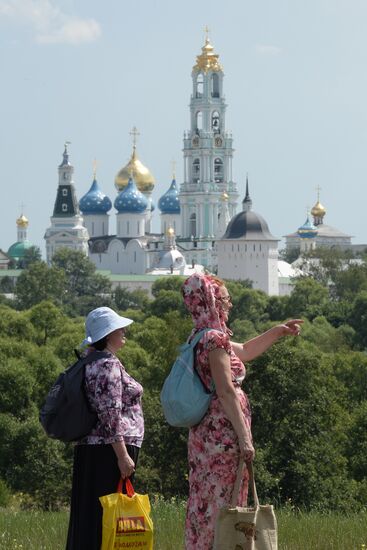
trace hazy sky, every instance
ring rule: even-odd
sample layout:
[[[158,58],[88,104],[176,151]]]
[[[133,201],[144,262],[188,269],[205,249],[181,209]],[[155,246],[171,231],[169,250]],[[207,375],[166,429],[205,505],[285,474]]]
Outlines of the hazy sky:
[[[327,210],[325,222],[355,236],[353,243],[367,243],[366,209],[367,155],[367,2],[362,0],[189,0],[0,0],[0,145],[1,175],[0,248],[6,251],[16,239],[16,219],[24,202],[24,213],[29,219],[29,239],[44,250],[43,236],[53,210],[58,181],[57,166],[61,163],[64,140],[70,140],[70,159],[75,168],[74,178],[78,199],[90,188],[93,158],[98,160],[97,178],[102,189],[115,200],[114,177],[131,155],[130,129],[135,125],[140,131],[137,150],[141,161],[150,168],[157,181],[153,197],[156,202],[171,182],[171,159],[177,160],[177,181],[182,182],[182,139],[184,130],[189,128],[189,104],[191,89],[191,70],[204,42],[203,28],[208,24],[211,40],[225,72],[224,89],[228,106],[226,124],[234,139],[234,177],[243,196],[248,171],[253,209],[264,216],[272,233],[278,237],[295,230],[305,221],[307,206],[312,207],[316,201],[316,187],[321,186],[320,199]]]

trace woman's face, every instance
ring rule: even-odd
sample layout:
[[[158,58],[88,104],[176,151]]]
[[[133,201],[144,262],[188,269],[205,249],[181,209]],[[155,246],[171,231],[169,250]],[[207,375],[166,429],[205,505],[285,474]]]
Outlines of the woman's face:
[[[226,321],[228,320],[229,312],[232,307],[232,305],[229,293],[225,286],[221,286],[219,289],[219,295],[217,298],[220,307],[223,313],[224,319]]]
[[[122,329],[117,329],[111,333],[107,336],[107,343],[108,347],[111,351],[115,353],[117,351],[126,343],[125,332],[125,328],[120,328]]]

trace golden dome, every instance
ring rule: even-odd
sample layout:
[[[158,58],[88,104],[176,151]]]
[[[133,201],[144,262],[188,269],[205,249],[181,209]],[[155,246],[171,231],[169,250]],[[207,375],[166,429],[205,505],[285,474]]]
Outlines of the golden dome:
[[[322,217],[326,214],[326,210],[319,200],[317,202],[311,210],[311,213],[313,217]]]
[[[171,227],[169,227],[166,232],[167,236],[174,236],[175,234],[174,229]]]
[[[218,61],[219,55],[214,53],[214,49],[208,37],[206,37],[205,44],[202,48],[202,54],[198,55],[196,60],[196,64],[193,68],[194,71],[202,71],[205,73],[209,71],[209,70],[214,71],[223,71],[222,67]]]
[[[29,224],[29,222],[27,218],[22,214],[16,221],[16,223],[18,227],[27,228]]]
[[[138,158],[136,152],[136,148],[134,145],[132,154],[128,164],[119,171],[115,178],[115,187],[120,192],[126,187],[131,176],[133,177],[138,188],[142,193],[150,191],[154,188],[155,180],[149,169],[144,166]]]

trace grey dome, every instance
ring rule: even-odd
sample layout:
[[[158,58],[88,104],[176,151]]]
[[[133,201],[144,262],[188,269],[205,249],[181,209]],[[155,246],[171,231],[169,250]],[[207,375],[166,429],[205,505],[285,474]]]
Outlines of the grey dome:
[[[251,210],[246,211],[242,211],[233,217],[228,225],[225,233],[222,239],[235,239],[258,240],[277,240],[270,232],[267,223],[262,216]]]

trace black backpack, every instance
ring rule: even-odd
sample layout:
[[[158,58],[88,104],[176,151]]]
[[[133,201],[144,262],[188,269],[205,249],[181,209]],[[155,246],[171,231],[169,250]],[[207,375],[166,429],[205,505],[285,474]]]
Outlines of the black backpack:
[[[45,402],[40,411],[39,419],[47,435],[52,438],[67,442],[76,441],[87,435],[93,428],[97,421],[97,414],[92,409],[86,395],[84,386],[85,370],[85,365],[89,364],[101,358],[108,357],[107,352],[95,351],[84,357],[78,359],[76,363],[67,368],[64,372],[60,374],[48,393]]]

